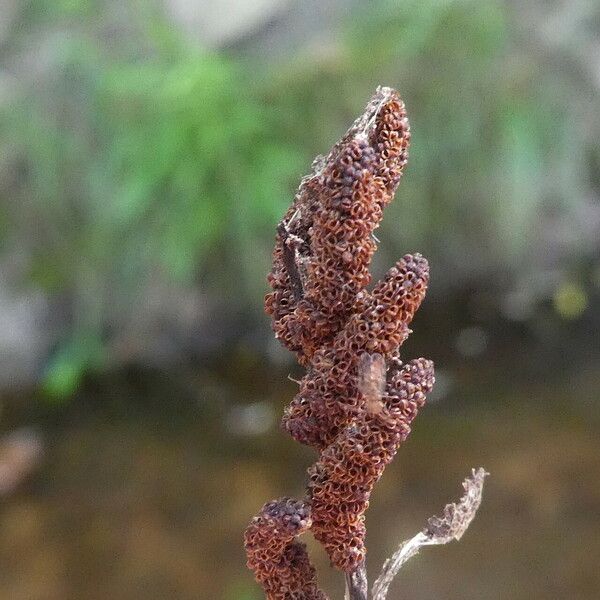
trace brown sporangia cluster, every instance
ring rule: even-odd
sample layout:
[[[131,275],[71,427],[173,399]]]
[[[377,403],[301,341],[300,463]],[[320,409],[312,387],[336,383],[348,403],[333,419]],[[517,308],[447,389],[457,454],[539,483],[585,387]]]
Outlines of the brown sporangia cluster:
[[[283,498],[265,504],[258,515],[254,517],[245,533],[245,544],[248,560],[248,565],[254,572],[258,581],[262,584],[270,600],[327,600],[326,596],[317,587],[315,570],[309,560],[305,545],[294,538],[310,529],[311,523],[309,503],[288,498]]]
[[[403,102],[395,90],[379,87],[363,113],[327,156],[315,159],[311,174],[303,179],[293,203],[278,227],[272,270],[267,279],[273,291],[266,296],[265,309],[271,316],[276,337],[293,352],[306,370],[297,394],[284,414],[282,425],[296,440],[317,449],[320,459],[309,470],[307,497],[302,503],[286,500],[266,505],[245,534],[248,563],[270,598],[325,598],[315,586],[314,571],[294,537],[310,528],[317,540],[322,543],[334,566],[350,574],[362,565],[366,554],[364,516],[373,487],[410,431],[410,425],[434,383],[432,362],[422,358],[403,364],[398,350],[410,333],[409,325],[425,295],[429,274],[427,261],[420,255],[406,255],[369,291],[369,264],[377,246],[373,233],[381,221],[383,208],[392,200],[407,159],[410,131]],[[291,505],[307,512],[300,528],[281,525],[281,517],[265,516]]]
[[[308,488],[313,520],[311,529],[316,539],[321,542],[335,566],[345,571],[355,570],[364,559],[366,552],[364,541],[365,535],[364,514],[369,504],[369,497],[374,485],[380,478],[386,465],[392,460],[400,444],[410,434],[410,424],[425,401],[425,396],[433,386],[433,362],[423,359],[417,359],[397,368],[391,367],[381,404],[369,409],[368,404],[362,415],[342,431],[330,445],[325,448],[316,464],[309,469],[309,483]]]

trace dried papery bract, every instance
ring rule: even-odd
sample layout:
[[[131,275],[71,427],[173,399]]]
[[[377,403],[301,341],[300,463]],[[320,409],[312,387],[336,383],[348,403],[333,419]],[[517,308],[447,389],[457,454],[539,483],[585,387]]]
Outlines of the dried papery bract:
[[[319,458],[310,470],[306,498],[302,501],[287,499],[266,504],[245,533],[248,564],[270,598],[317,600],[325,597],[318,587],[304,548],[295,538],[309,528],[328,554],[332,564],[346,573],[347,595],[352,600],[367,599],[365,529],[364,518],[372,489],[410,431],[411,424],[434,383],[433,362],[422,358],[403,363],[398,350],[410,333],[409,325],[424,298],[429,279],[428,262],[419,254],[406,254],[369,290],[369,265],[377,246],[374,231],[379,226],[385,206],[392,200],[407,160],[411,132],[403,102],[393,89],[380,87],[364,111],[327,156],[315,159],[311,173],[302,180],[294,201],[277,228],[272,270],[267,279],[272,290],[265,298],[265,310],[271,317],[275,336],[294,353],[307,371],[291,404],[285,410],[281,425],[295,439],[318,450]]]

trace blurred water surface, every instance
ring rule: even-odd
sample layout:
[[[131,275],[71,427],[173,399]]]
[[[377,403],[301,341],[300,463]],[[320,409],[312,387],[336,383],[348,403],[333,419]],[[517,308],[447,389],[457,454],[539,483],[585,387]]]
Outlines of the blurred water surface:
[[[16,600],[215,598],[226,600],[258,600],[262,597],[245,566],[241,535],[249,519],[268,498],[302,494],[305,470],[315,456],[278,430],[275,422],[295,389],[286,372],[235,362],[195,375],[127,372],[87,384],[75,404],[65,410],[32,413],[20,398],[5,408],[8,423],[35,422],[46,431],[46,455],[39,469],[0,508],[0,597]],[[592,600],[600,586],[596,561],[600,548],[600,443],[597,433],[600,415],[592,397],[600,381],[600,361],[570,373],[568,386],[560,380],[506,382],[489,390],[490,373],[472,366],[464,368],[453,384],[461,391],[427,407],[416,421],[413,433],[376,488],[368,514],[369,565],[372,575],[399,541],[421,529],[426,518],[460,495],[460,482],[472,467],[484,465],[490,472],[480,513],[462,542],[426,550],[402,571],[391,597],[485,599],[565,598]],[[310,542],[323,582],[334,598],[341,598],[341,577],[330,570],[323,552]]]

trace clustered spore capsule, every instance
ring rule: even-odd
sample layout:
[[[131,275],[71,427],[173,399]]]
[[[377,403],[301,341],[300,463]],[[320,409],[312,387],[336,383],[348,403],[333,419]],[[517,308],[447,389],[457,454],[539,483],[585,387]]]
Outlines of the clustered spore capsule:
[[[265,309],[272,316],[275,335],[284,345],[297,353],[300,363],[308,367],[315,352],[334,337],[343,327],[348,316],[356,310],[361,293],[370,281],[369,265],[377,246],[373,234],[382,219],[382,210],[392,199],[407,159],[410,131],[404,105],[397,93],[382,87],[358,119],[327,157],[315,160],[312,174],[303,179],[292,205],[279,225],[273,257],[273,268],[268,280],[273,291],[265,298]]]
[[[309,495],[312,511],[312,533],[324,546],[335,566],[344,571],[353,571],[364,559],[366,551],[364,543],[365,530],[364,516],[372,489],[381,476],[385,467],[393,458],[399,446],[410,433],[410,424],[425,401],[425,397],[433,385],[433,363],[425,359],[416,359],[387,374],[383,394],[367,398],[368,404],[362,415],[341,431],[332,443],[323,450],[318,461],[309,471]],[[372,391],[377,392],[374,385]]]
[[[295,539],[311,527],[310,507],[307,503],[289,498],[282,499],[266,503],[257,516],[253,518],[245,533],[245,547],[248,559],[247,565],[255,574],[256,579],[262,584],[269,600],[327,600],[327,596],[317,588],[316,573],[308,558],[305,545]]]
[[[315,159],[311,174],[303,179],[293,202],[278,227],[269,284],[272,291],[265,297],[265,310],[271,317],[276,338],[296,355],[306,371],[296,396],[285,410],[281,426],[298,441],[316,448],[320,458],[310,470],[307,497],[303,502],[287,499],[266,505],[251,524],[246,534],[248,563],[270,598],[322,599],[303,545],[294,539],[309,527],[336,567],[350,573],[362,564],[366,554],[364,516],[373,487],[409,433],[411,424],[433,384],[433,363],[421,358],[403,364],[398,350],[410,333],[409,326],[424,297],[430,276],[427,262],[420,254],[406,255],[369,291],[369,266],[377,246],[374,232],[381,220],[384,207],[392,200],[407,160],[411,132],[403,102],[394,90],[379,87],[365,110],[327,156]],[[288,512],[295,518],[303,526],[291,528]]]
[[[284,414],[283,426],[297,441],[322,449],[334,440],[341,429],[359,415],[364,408],[364,399],[358,384],[358,369],[359,357],[362,352],[378,353],[390,355],[399,348],[410,332],[408,327],[424,296],[428,280],[428,266],[426,260],[419,255],[406,255],[397,264],[371,292],[363,295],[360,312],[350,316],[345,325],[331,343],[318,350],[313,356],[311,367],[300,383],[300,390]]]

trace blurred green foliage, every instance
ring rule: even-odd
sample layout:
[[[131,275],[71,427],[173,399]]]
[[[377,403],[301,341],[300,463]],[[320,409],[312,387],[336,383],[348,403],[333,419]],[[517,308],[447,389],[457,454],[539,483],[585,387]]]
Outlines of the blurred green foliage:
[[[147,3],[131,0],[119,3],[65,0],[27,4],[21,15],[21,34],[11,47],[22,56],[36,39],[40,73],[21,77],[17,95],[0,109],[0,128],[14,177],[1,191],[18,210],[5,209],[5,244],[24,248],[30,280],[70,299],[63,339],[47,369],[47,389],[58,396],[72,392],[84,370],[105,364],[107,340],[135,314],[146,311],[148,289],[156,278],[199,287],[233,306],[255,301],[262,289],[275,226],[314,154],[326,151],[356,116],[378,83],[399,87],[407,104],[414,133],[410,167],[383,226],[384,251],[379,260],[388,263],[404,251],[418,249],[432,258],[441,282],[451,285],[498,270],[527,269],[527,260],[542,235],[539,218],[551,208],[565,215],[585,197],[589,152],[597,146],[590,125],[581,127],[583,106],[572,96],[573,73],[552,67],[552,57],[533,51],[507,4],[495,0],[417,1],[380,1],[366,4],[344,24],[329,49],[268,63],[198,49]]]
[[[123,43],[117,48],[105,34],[109,16],[98,8],[92,16],[90,3],[67,2],[54,7],[55,13],[28,17],[38,27],[47,28],[63,15],[84,19],[81,28],[69,22],[69,35],[54,42],[52,71],[44,82],[35,81],[2,115],[2,129],[14,155],[22,160],[23,175],[18,184],[19,213],[13,215],[30,251],[30,276],[35,282],[57,292],[69,292],[73,298],[72,319],[65,339],[48,368],[47,390],[61,396],[74,390],[80,374],[97,362],[99,341],[107,336],[108,315],[131,313],[132,303],[144,311],[144,287],[154,272],[181,281],[212,269],[242,283],[241,289],[261,290],[264,273],[256,270],[253,250],[269,233],[288,201],[290,187],[302,168],[299,152],[280,133],[250,76],[231,60],[191,48],[162,20],[142,12],[143,21],[131,13],[130,22],[144,27],[143,44]],[[90,20],[97,25],[90,31],[85,24]]]
[[[368,4],[351,22],[344,42],[333,60],[303,70],[290,69],[282,89],[282,101],[291,115],[302,114],[300,137],[308,145],[317,131],[318,148],[325,149],[334,136],[327,124],[338,133],[358,111],[375,86],[382,82],[400,89],[407,104],[413,133],[409,166],[398,195],[382,224],[389,260],[408,247],[425,251],[440,267],[450,267],[458,285],[463,284],[465,277],[518,266],[540,238],[542,217],[553,210],[569,212],[588,193],[586,152],[598,144],[585,130],[580,98],[573,94],[575,74],[551,67],[553,58],[534,51],[516,31],[508,5],[494,0],[441,2],[435,0],[396,2],[392,0]],[[307,120],[302,108],[312,111]]]

